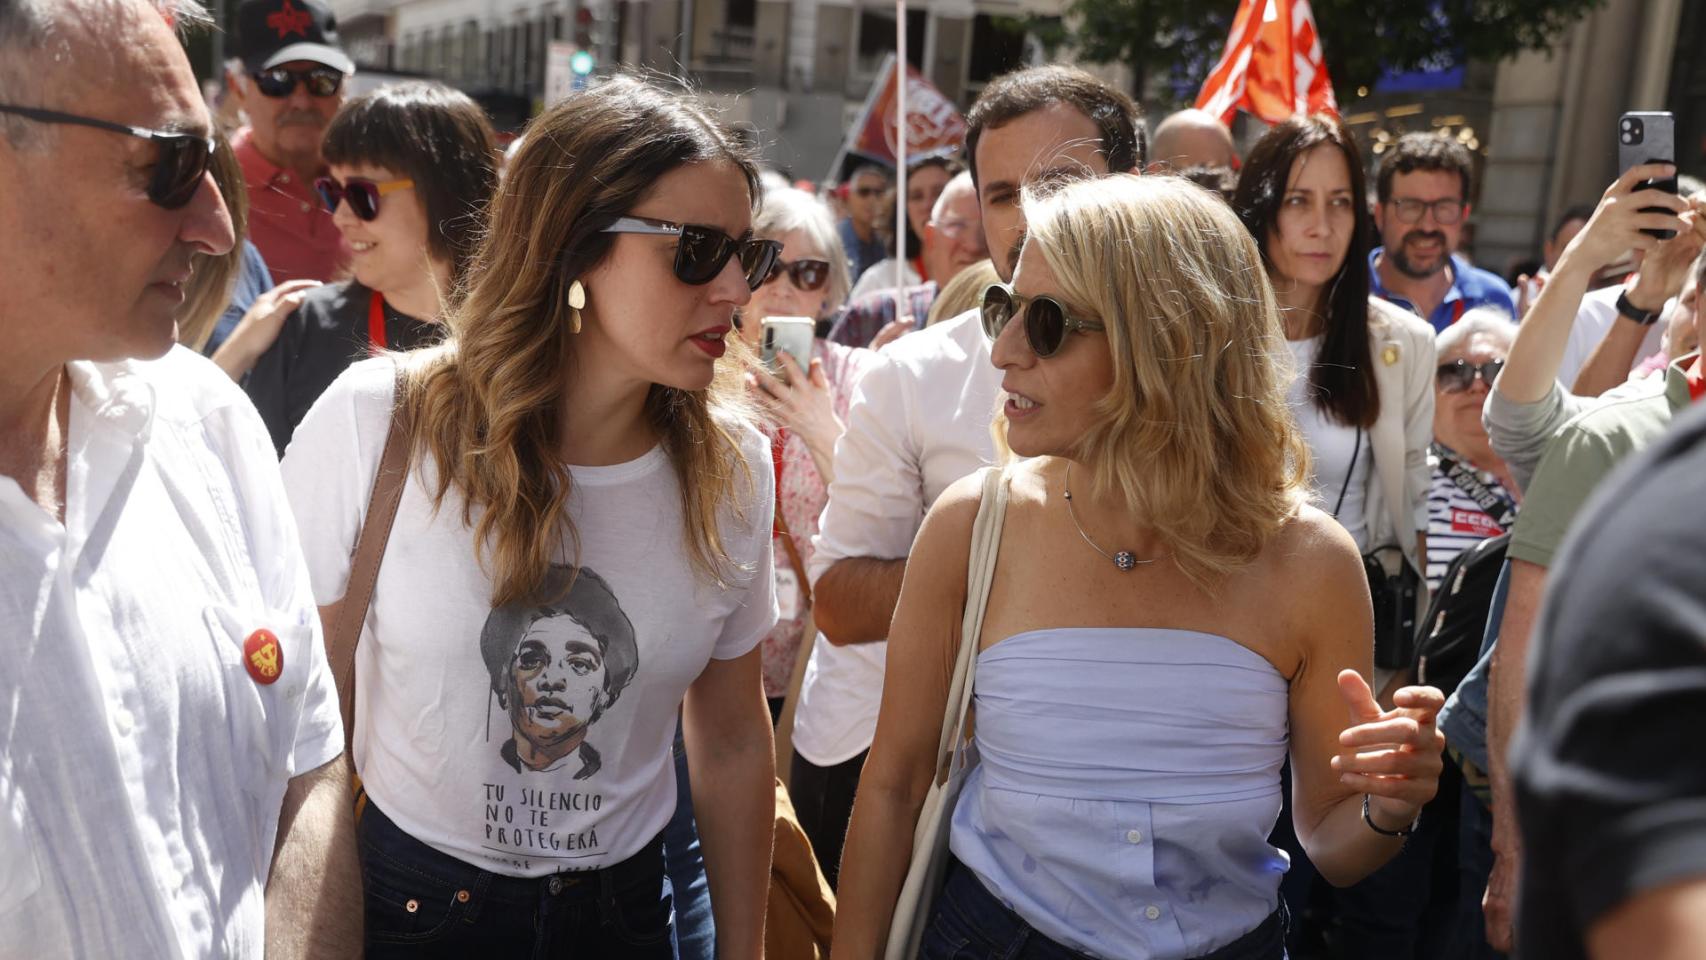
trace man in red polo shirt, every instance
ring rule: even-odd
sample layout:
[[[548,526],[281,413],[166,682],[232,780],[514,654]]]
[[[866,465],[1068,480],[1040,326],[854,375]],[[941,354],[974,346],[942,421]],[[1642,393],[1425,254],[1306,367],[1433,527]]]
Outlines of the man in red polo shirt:
[[[314,180],[327,171],[319,149],[324,130],[342,103],[345,79],[354,72],[354,61],[337,46],[336,17],[317,0],[246,0],[239,8],[237,45],[242,68],[227,71],[227,85],[248,123],[232,139],[250,194],[249,234],[266,262],[275,283],[299,279],[331,281],[343,270],[349,255],[342,238],[315,191]]]

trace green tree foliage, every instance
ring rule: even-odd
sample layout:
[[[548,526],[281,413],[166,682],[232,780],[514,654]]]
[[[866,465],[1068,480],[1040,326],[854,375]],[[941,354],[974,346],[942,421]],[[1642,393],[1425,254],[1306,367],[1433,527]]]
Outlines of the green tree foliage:
[[[1569,27],[1604,0],[1310,0],[1332,78],[1341,103],[1350,100],[1358,87],[1371,86],[1385,70],[1405,71],[1470,60],[1497,60],[1523,51],[1548,47]],[[1238,5],[1237,0],[1068,0],[1066,20],[1032,25],[1048,43],[1064,43],[1089,62],[1129,64],[1136,71],[1139,85],[1148,76],[1185,74],[1199,83],[1223,51]]]

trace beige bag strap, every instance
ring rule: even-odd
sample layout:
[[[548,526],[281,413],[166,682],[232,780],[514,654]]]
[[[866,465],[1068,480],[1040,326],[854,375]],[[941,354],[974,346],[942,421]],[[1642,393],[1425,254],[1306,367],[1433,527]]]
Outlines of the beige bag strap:
[[[348,584],[329,626],[326,639],[328,654],[336,683],[345,728],[346,754],[354,740],[355,654],[407,476],[410,449],[408,411],[403,401],[407,376],[399,364],[390,426],[382,452],[360,534],[353,550]]]
[[[949,689],[937,754],[937,782],[945,782],[964,743],[964,730],[974,687],[975,665],[983,623],[997,559],[1009,489],[1004,468],[986,468],[981,502],[973,527],[967,577],[967,588],[961,640]]]

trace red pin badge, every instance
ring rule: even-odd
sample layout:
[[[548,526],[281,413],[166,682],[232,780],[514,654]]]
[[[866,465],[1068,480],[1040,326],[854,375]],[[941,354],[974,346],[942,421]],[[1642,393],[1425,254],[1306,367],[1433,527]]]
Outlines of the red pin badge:
[[[247,671],[256,682],[265,685],[273,684],[282,674],[282,650],[276,635],[269,630],[263,628],[255,631],[249,635],[244,646],[244,660]]]

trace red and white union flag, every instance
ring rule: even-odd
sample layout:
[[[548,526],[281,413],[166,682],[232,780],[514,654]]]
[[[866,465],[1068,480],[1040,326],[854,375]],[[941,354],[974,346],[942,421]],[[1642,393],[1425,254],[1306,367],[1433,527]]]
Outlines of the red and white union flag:
[[[1229,123],[1240,108],[1268,123],[1278,123],[1294,115],[1321,112],[1337,114],[1338,109],[1324,59],[1323,51],[1308,0],[1241,0],[1225,52],[1205,82],[1195,105]]]

